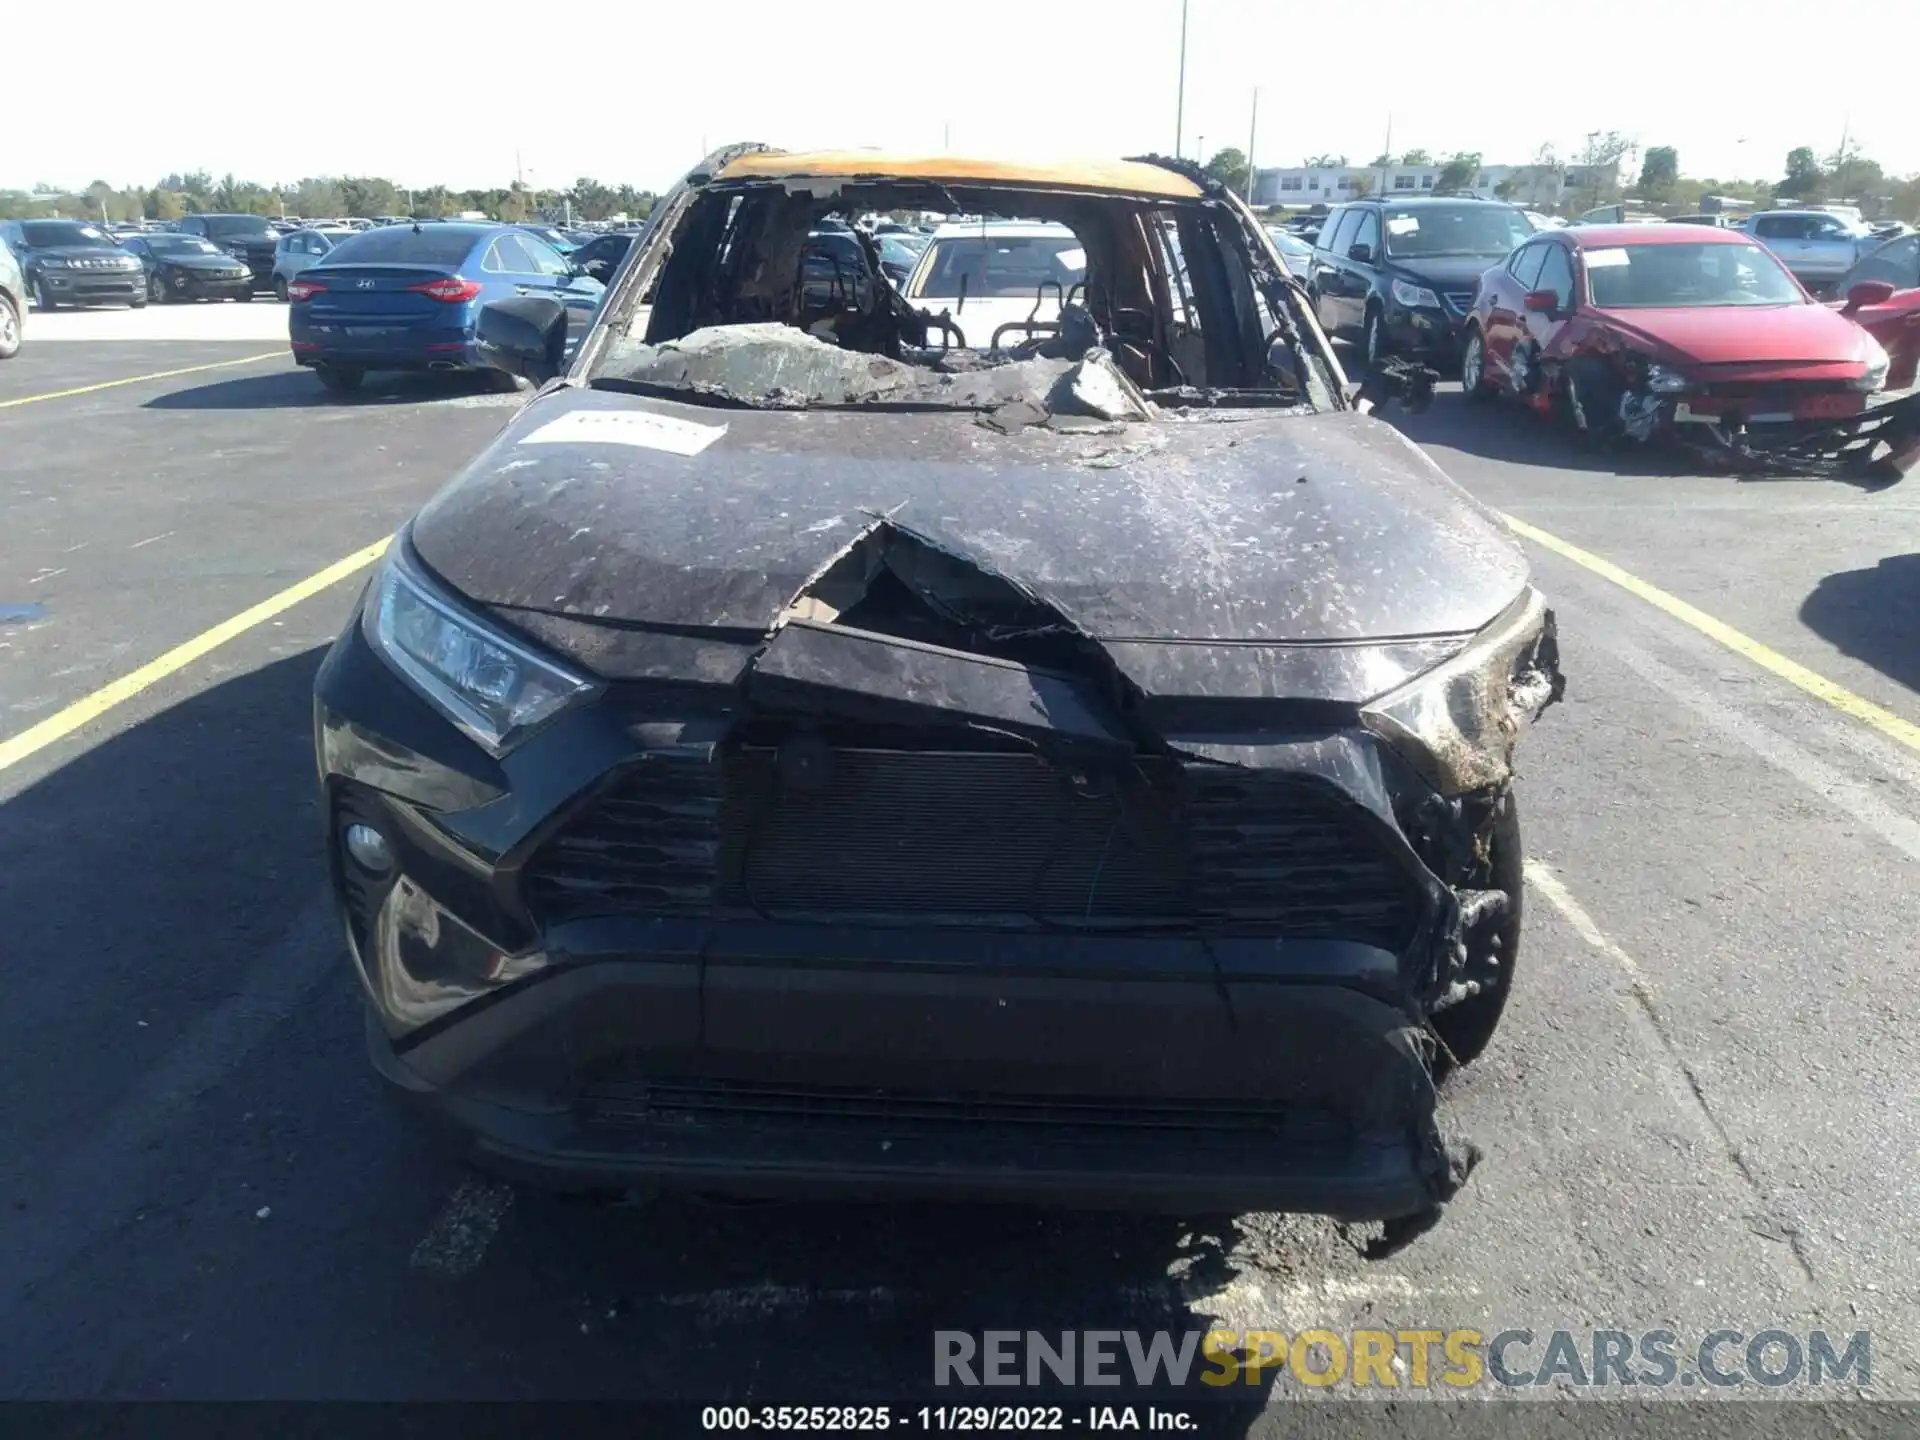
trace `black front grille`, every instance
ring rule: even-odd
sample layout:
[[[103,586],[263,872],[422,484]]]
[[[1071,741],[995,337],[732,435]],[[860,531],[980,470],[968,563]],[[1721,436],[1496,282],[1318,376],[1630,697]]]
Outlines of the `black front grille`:
[[[969,924],[1107,924],[1357,939],[1399,950],[1410,937],[1423,904],[1418,886],[1365,828],[1359,811],[1296,777],[1140,758],[1125,776],[1075,774],[1026,752],[835,749],[825,781],[805,790],[782,784],[773,749],[727,749],[716,761],[648,759],[566,823],[538,852],[525,872],[528,901],[543,924],[603,914],[756,914],[773,918]]]
[[[728,766],[722,898],[729,904],[774,913],[1025,915],[1091,920],[1182,915],[1186,878],[1179,827],[1168,787],[1142,777],[1079,779],[1030,754],[837,749],[825,788],[808,794],[781,788],[771,750],[749,749],[735,753]]]
[[[1477,292],[1470,291],[1453,291],[1445,292],[1444,297],[1453,308],[1463,313],[1470,311],[1475,301]]]

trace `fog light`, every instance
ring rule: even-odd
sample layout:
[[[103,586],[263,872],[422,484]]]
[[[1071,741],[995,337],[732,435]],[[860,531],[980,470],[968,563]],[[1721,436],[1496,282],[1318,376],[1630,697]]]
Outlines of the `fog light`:
[[[377,829],[364,824],[356,823],[348,826],[344,833],[344,845],[350,857],[363,868],[374,874],[385,874],[392,869],[394,862],[392,851],[385,837]]]

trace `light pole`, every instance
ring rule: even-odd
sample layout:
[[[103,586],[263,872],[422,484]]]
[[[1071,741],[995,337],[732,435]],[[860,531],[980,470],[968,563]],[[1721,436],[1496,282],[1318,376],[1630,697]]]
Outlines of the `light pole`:
[[[1181,0],[1181,19],[1178,80],[1176,110],[1176,135],[1175,158],[1182,158],[1184,138],[1184,83],[1185,79],[1188,0]]]
[[[1247,177],[1244,197],[1249,207],[1253,206],[1255,189],[1254,156],[1257,132],[1257,119],[1259,95],[1259,87],[1255,86],[1253,91],[1248,144],[1246,155]]]

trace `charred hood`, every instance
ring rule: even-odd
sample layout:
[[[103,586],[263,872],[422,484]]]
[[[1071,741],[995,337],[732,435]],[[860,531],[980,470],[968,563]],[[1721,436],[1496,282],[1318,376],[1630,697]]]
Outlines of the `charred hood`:
[[[1352,412],[1305,416],[1236,411],[1068,434],[1039,427],[1002,435],[965,412],[748,412],[563,388],[534,401],[415,521],[411,539],[421,559],[458,592],[601,673],[727,682],[817,583],[843,573],[845,556],[878,536],[902,536],[944,576],[983,576],[1004,629],[1016,634],[1042,617],[1096,642],[1147,692],[1361,700],[1440,660],[1511,604],[1526,583],[1526,563],[1501,526],[1391,426]],[[940,610],[941,578],[922,591]]]

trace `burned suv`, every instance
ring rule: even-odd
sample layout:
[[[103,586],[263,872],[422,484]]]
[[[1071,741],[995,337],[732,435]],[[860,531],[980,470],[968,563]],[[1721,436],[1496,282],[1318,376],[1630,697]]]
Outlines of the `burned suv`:
[[[576,354],[563,362],[565,314],[543,296],[493,301],[476,321],[481,352],[544,388],[397,536],[316,680],[317,751],[333,879],[383,1075],[462,1131],[489,1164],[574,1187],[682,1186],[746,1193],[939,1193],[1171,1207],[1292,1209],[1423,1224],[1462,1181],[1471,1151],[1440,1124],[1434,1075],[1488,1043],[1517,961],[1523,864],[1511,750],[1560,687],[1552,618],[1502,526],[1349,389],[1299,290],[1252,213],[1193,166],[1158,159],[1051,168],[743,147],[713,155],[661,202]],[[917,310],[891,287],[808,284],[809,237],[826,221],[899,210],[1057,222],[1084,247],[1084,279],[992,349],[963,302]]]

